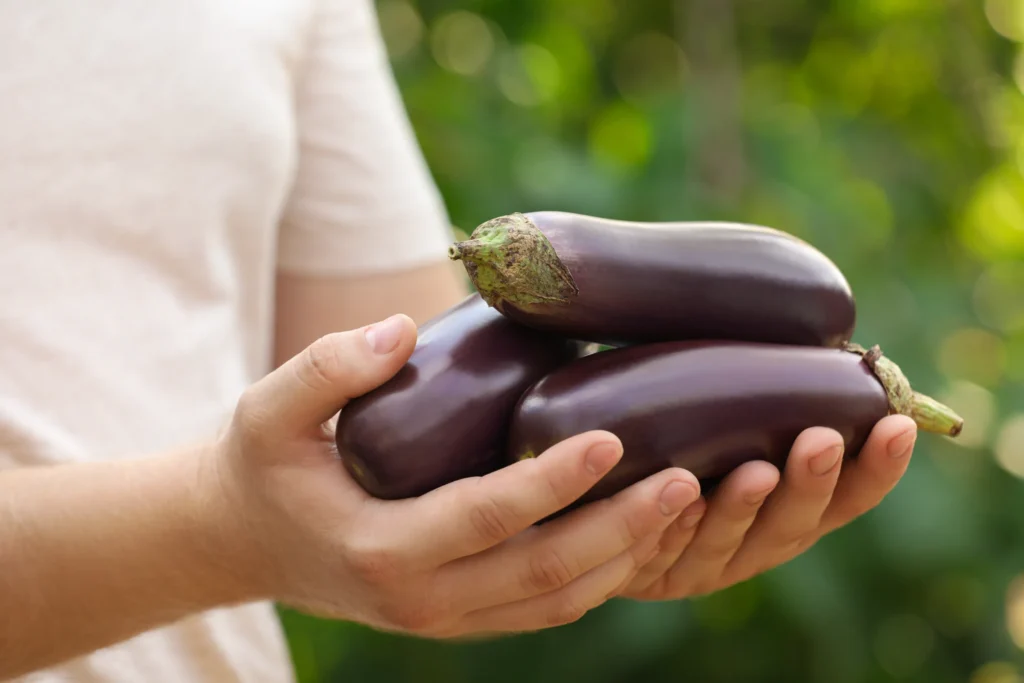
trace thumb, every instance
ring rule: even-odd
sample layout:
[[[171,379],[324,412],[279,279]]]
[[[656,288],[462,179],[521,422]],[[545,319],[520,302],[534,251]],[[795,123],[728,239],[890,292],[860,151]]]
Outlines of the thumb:
[[[265,423],[272,423],[283,432],[302,433],[318,428],[335,414],[350,400],[366,393],[389,380],[405,364],[416,344],[417,332],[415,323],[407,316],[399,314],[377,323],[354,330],[330,334],[319,339],[254,385],[252,400],[254,406],[262,415]]]

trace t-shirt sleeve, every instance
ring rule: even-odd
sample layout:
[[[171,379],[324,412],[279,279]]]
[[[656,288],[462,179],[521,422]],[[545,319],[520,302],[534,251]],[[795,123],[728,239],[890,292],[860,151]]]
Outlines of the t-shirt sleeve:
[[[445,259],[452,233],[448,215],[412,129],[389,62],[372,0],[318,0],[305,55],[296,84],[296,110],[299,153],[293,188],[283,212],[278,244],[278,268],[313,274],[370,273],[410,267]]]

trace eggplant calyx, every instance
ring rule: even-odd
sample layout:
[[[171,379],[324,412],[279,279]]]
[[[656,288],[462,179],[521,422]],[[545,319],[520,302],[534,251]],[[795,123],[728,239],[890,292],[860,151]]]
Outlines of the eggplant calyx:
[[[913,390],[908,380],[897,364],[883,355],[879,346],[875,345],[868,349],[853,343],[847,343],[844,350],[860,355],[882,385],[888,397],[891,412],[908,416],[913,419],[919,429],[952,437],[959,435],[963,427],[963,419],[949,407],[928,396]]]
[[[500,311],[505,304],[521,307],[542,303],[565,304],[579,293],[573,277],[545,235],[523,214],[515,213],[490,220],[475,228],[469,239],[450,245],[448,255],[451,260],[462,261],[478,292],[487,303]]]

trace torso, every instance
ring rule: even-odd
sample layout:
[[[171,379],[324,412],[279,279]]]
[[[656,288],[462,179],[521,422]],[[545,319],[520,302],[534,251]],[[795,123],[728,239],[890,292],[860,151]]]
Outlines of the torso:
[[[297,157],[292,94],[314,0],[96,0],[85,4],[52,0],[0,0],[0,284],[0,467],[135,456],[211,437],[223,424],[243,388],[268,369],[277,221],[291,183]],[[53,681],[286,681],[292,676],[286,648],[271,606],[263,604],[202,615],[27,679],[41,683]]]

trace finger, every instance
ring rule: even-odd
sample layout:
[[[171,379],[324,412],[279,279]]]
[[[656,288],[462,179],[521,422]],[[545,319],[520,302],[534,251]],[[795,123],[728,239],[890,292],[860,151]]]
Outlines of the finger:
[[[418,568],[437,567],[462,557],[470,556],[497,545],[571,504],[601,479],[621,459],[622,447],[618,439],[608,432],[594,431],[575,436],[557,444],[537,457],[517,462],[482,477],[462,479],[413,499],[391,502],[381,507],[387,513],[377,515],[380,525],[408,554],[407,561]]]
[[[877,506],[899,481],[908,467],[917,437],[917,427],[911,418],[901,415],[894,415],[883,418],[873,429],[865,445],[856,458],[848,459],[829,506],[825,512],[819,530],[820,536],[846,524]]]
[[[792,558],[802,549],[801,544],[816,531],[830,502],[841,470],[844,443],[841,435],[835,430],[815,427],[804,431],[794,443],[785,466],[782,482],[766,501],[746,535],[743,544],[728,564],[726,582],[733,583]]]
[[[664,537],[664,531],[661,535],[655,534],[651,536],[657,541],[652,548],[648,543],[641,542],[634,546],[634,556],[637,562],[633,568],[622,581],[607,597],[609,599],[624,595],[625,590],[634,582],[638,574],[644,567],[661,554],[661,543]]]
[[[354,330],[330,334],[319,339],[252,386],[244,397],[247,412],[256,413],[263,424],[270,423],[287,433],[299,434],[318,429],[350,400],[366,393],[387,381],[402,367],[414,349],[417,337],[415,323],[406,315],[395,315],[381,322]]]
[[[697,526],[707,510],[707,501],[702,497],[691,504],[675,519],[662,536],[659,553],[650,561],[641,566],[636,574],[622,590],[623,595],[636,598],[645,597],[648,589],[674,565],[696,533]]]
[[[683,509],[699,497],[699,484],[694,476],[684,470],[673,468],[655,474],[608,499],[587,505],[486,551],[462,559],[443,567],[438,577],[441,593],[457,612],[468,612],[520,600],[562,588],[589,571],[638,546],[639,541],[653,535],[659,537]],[[633,555],[637,565],[651,558]]]
[[[464,632],[489,631],[516,632],[534,631],[572,623],[608,600],[637,567],[637,555],[642,557],[651,555],[655,551],[659,536],[653,535],[640,543],[638,548],[624,552],[607,562],[587,572],[560,590],[549,592],[522,600],[469,613],[461,621],[459,629]]]
[[[764,501],[779,482],[779,472],[775,467],[765,461],[752,461],[744,464],[729,475],[710,499],[708,509],[698,527],[696,533],[665,578],[665,591],[670,596],[690,595],[707,592],[719,583],[726,565],[740,546]]]

